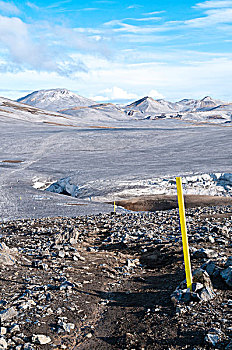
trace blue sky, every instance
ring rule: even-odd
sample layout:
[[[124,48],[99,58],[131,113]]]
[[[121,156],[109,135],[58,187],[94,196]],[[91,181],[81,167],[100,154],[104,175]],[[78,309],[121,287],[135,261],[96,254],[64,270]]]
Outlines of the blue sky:
[[[147,95],[157,98],[164,98],[172,101],[184,98],[201,98],[207,95],[225,100],[232,100],[232,0],[184,1],[113,1],[108,0],[80,1],[60,0],[62,1],[16,1],[12,2],[0,1],[0,95],[11,98],[18,98],[34,90],[65,87],[82,95],[99,101],[128,102]]]

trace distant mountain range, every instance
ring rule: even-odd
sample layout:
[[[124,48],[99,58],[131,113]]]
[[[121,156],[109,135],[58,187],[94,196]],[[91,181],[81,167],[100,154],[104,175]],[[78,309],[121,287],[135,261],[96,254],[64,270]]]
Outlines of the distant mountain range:
[[[139,111],[143,113],[162,113],[185,112],[196,112],[209,111],[218,107],[227,106],[231,105],[224,102],[219,100],[215,100],[208,96],[207,96],[200,100],[188,99],[184,99],[175,103],[167,101],[163,99],[154,100],[153,98],[147,96],[126,106],[126,111]],[[232,112],[232,104],[230,107]]]
[[[147,96],[127,105],[117,105],[110,103],[100,103],[76,94],[66,89],[52,89],[50,90],[44,90],[36,91],[15,101],[3,98],[0,98],[0,117],[10,116],[15,119],[20,119],[25,121],[51,123],[63,125],[80,125],[80,123],[89,123],[102,121],[106,122],[117,121],[124,121],[149,119],[172,118],[202,122],[219,123],[231,123],[232,113],[232,104],[211,98],[207,96],[200,100],[190,99],[186,99],[176,102],[172,102],[161,99],[156,100]]]
[[[209,111],[217,108],[221,110],[232,110],[232,104],[224,102],[220,100],[212,99],[209,95],[200,100],[190,99],[186,99],[176,102],[172,102],[161,99],[156,100],[151,97],[146,96],[128,105],[120,107],[121,109],[127,112],[131,111],[152,114],[161,113],[184,112],[196,112]],[[51,111],[66,113],[72,113],[70,111],[74,110],[79,107],[84,107],[103,108],[103,106],[116,106],[108,103],[105,103],[100,104],[95,101],[76,94],[66,89],[57,88],[57,89],[35,91],[28,95],[17,100],[17,102],[23,103],[35,107]]]

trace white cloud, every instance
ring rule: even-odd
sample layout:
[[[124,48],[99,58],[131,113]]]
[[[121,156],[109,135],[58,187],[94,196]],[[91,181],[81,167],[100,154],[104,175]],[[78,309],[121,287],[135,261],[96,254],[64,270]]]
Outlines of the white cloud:
[[[165,94],[165,98],[169,100],[179,100],[183,98],[199,98],[207,95],[211,95],[223,100],[231,100],[232,83],[231,79],[232,73],[232,55],[226,54],[223,58],[222,54],[194,52],[176,51],[173,57],[171,53],[171,58],[167,66],[154,62],[156,55],[149,57],[151,62],[136,64],[132,65],[129,61],[130,53],[125,57],[125,61],[121,62],[112,62],[87,55],[85,62],[88,68],[87,72],[78,73],[78,80],[71,79],[53,72],[49,72],[27,71],[15,73],[0,73],[0,79],[2,86],[10,90],[22,89],[33,91],[33,90],[54,88],[59,87],[65,87],[82,95],[100,101],[116,101],[115,97],[123,98],[130,97],[128,99],[132,101],[147,95],[155,88],[157,92]],[[14,92],[15,98],[24,95],[21,93]],[[6,91],[5,96],[13,97],[14,96]],[[152,94],[155,99],[162,97],[156,94]],[[139,53],[142,59],[146,52]],[[78,57],[83,61],[85,56]],[[112,86],[119,88],[116,91]],[[162,58],[161,52],[158,58]],[[165,52],[168,60],[168,51],[166,53]],[[111,88],[105,89],[106,85]],[[190,58],[195,59],[193,63]],[[182,59],[186,61],[184,65]]]
[[[144,17],[146,18],[142,17],[144,18],[126,18],[123,20],[128,20],[141,22],[146,21],[157,21],[161,19],[161,17]]]
[[[177,35],[172,37],[167,35],[156,35],[150,34],[146,35],[145,33],[142,35],[141,36],[139,32],[138,34],[122,34],[120,35],[120,39],[125,40],[128,42],[133,43],[142,43],[162,43],[173,40],[174,38],[176,39],[180,38],[181,40],[181,35],[177,36]]]
[[[8,59],[8,63],[10,67],[20,69],[25,69],[25,67],[35,68],[39,70],[51,71],[55,71],[61,74],[65,74],[65,64],[67,69],[69,69],[68,64],[65,60],[59,64],[57,62],[54,58],[51,51],[46,49],[46,44],[43,45],[38,42],[35,42],[31,36],[29,29],[29,26],[20,19],[15,17],[10,18],[8,17],[0,16],[0,42],[5,49],[7,49],[7,55],[5,55]],[[4,66],[2,65],[1,69],[3,70]],[[70,62],[74,66],[74,62]]]
[[[205,95],[212,95],[222,99],[231,100],[232,83],[230,78],[232,74],[232,57],[214,56],[210,52],[203,57],[199,53],[189,52],[189,58],[193,57],[195,58],[202,57],[194,62],[190,60],[184,64],[180,58],[183,52],[181,50],[178,54],[176,51],[176,58],[179,58],[179,62],[170,61],[169,65],[164,65],[150,61],[146,63],[132,64],[123,62],[119,63],[109,63],[100,68],[96,67],[87,73],[81,74],[81,83],[82,89],[91,79],[91,84],[93,88],[98,90],[104,99],[97,99],[100,101],[114,100],[127,98],[132,100],[137,99],[151,93],[155,85],[156,89],[152,94],[155,99],[161,98],[164,91],[166,99],[176,100],[187,97],[198,98]],[[119,90],[119,93],[113,93],[113,88],[104,90],[104,86],[109,86],[113,81],[116,87],[120,87],[123,80],[124,84],[123,87],[124,93]],[[95,96],[93,91],[90,96]],[[186,61],[187,56],[183,57]],[[129,95],[133,92],[133,96]],[[223,80],[223,87],[221,83]]]
[[[28,24],[24,22],[19,18],[15,17],[0,16],[0,43],[5,52],[3,58],[7,59],[8,65],[0,64],[1,71],[11,71],[27,69],[35,69],[39,71],[54,71],[61,75],[72,76],[75,72],[87,69],[82,61],[72,58],[70,52],[74,51],[87,52],[94,52],[102,54],[109,54],[101,42],[101,37],[97,36],[90,38],[86,35],[77,31],[72,28],[57,26],[52,26],[48,23],[38,24]]]
[[[151,89],[148,95],[148,96],[153,98],[156,99],[163,99],[164,97],[164,95],[163,95],[156,90],[152,89],[152,91]]]
[[[39,49],[32,42],[29,34],[27,26],[21,19],[14,17],[10,18],[8,17],[0,16],[0,41],[9,51],[11,56],[13,57],[14,61],[20,63],[24,61],[32,63],[33,59],[36,59],[36,54],[39,53]]]
[[[142,5],[137,4],[133,4],[129,6],[128,5],[127,9],[137,9],[143,7]]]
[[[112,32],[118,33],[121,32],[139,34],[143,35],[144,34],[160,33],[174,29],[176,29],[179,24],[183,25],[184,21],[170,21],[160,25],[133,25],[123,22],[127,20],[132,20],[132,19],[133,18],[125,18],[123,19],[117,19],[106,22],[103,25],[107,27],[111,28]],[[161,18],[159,18],[157,16],[156,20]]]
[[[0,11],[4,13],[5,14],[10,14],[15,15],[20,14],[21,11],[20,11],[16,5],[10,2],[0,1]]]
[[[28,1],[27,3],[26,1],[26,5],[32,9],[38,11],[40,10],[40,7],[33,3]]]
[[[135,100],[148,94],[155,99],[164,97],[159,90],[169,99],[181,98],[186,96],[193,97],[210,94],[223,98],[223,94],[229,94],[232,89],[231,77],[232,73],[232,56],[228,54],[190,51],[194,32],[193,28],[210,27],[223,30],[226,36],[220,35],[220,40],[229,39],[229,25],[232,21],[232,9],[227,7],[231,1],[200,1],[196,6],[202,13],[202,17],[179,21],[167,21],[160,25],[150,22],[146,24],[141,22],[147,18],[127,18],[111,21],[96,28],[71,28],[46,22],[36,22],[28,24],[18,18],[0,17],[0,48],[5,50],[1,52],[0,71],[0,80],[2,85],[13,89],[17,86],[32,90],[37,89],[64,86],[72,90],[79,90],[80,94],[102,101]],[[107,49],[102,44],[108,40],[111,46],[116,48],[113,59],[107,59]],[[202,31],[203,39],[195,36],[195,44],[202,44],[203,40],[208,35],[208,31]],[[213,39],[218,40],[219,36],[215,34],[209,43],[210,45]],[[158,11],[142,15],[153,16]],[[178,32],[163,33],[178,28]],[[172,46],[167,46],[169,40],[173,40]],[[176,40],[181,38],[181,34],[185,40]],[[184,46],[183,50],[177,49]],[[141,47],[140,43],[146,44]]]
[[[116,86],[113,86],[115,87],[105,89],[101,91],[101,94],[103,95],[94,96],[93,99],[99,101],[115,101],[130,100],[137,99],[139,96],[136,94],[127,92],[127,91],[123,89]]]
[[[222,1],[224,0],[217,1],[211,0],[213,1],[207,1],[199,3],[192,7],[195,8],[207,9],[212,8],[228,8],[232,6],[232,1],[230,0]]]
[[[62,9],[57,9],[56,12],[59,13],[64,13],[73,12],[71,13],[78,12],[87,12],[100,10],[97,8],[90,8],[74,9],[76,10],[72,9],[66,9],[60,8]]]
[[[185,24],[190,27],[201,28],[201,27],[214,26],[218,24],[228,23],[232,23],[232,8],[224,8],[220,9],[214,9],[208,10],[205,12],[206,16],[184,21],[184,25]]]
[[[112,25],[112,27],[116,27],[112,29],[113,31],[118,33],[119,32],[132,33],[137,34],[135,33],[143,34],[147,34],[156,32],[160,32],[162,30],[161,27],[153,26],[143,26],[139,25],[139,26],[128,24],[121,21],[112,21],[112,23],[108,23],[105,25]]]
[[[91,11],[96,11],[100,9],[98,8],[94,7],[96,8],[84,8],[79,10],[82,11],[88,11],[86,12]]]
[[[104,102],[109,101],[109,100],[107,96],[97,95],[92,97],[91,95],[91,99],[94,100],[98,102]]]
[[[116,1],[106,0],[97,0],[99,1],[94,1],[94,3],[105,4],[114,4],[115,2]]]
[[[172,21],[170,20],[158,25],[152,24],[147,24],[127,23],[130,21],[134,21],[141,22],[159,20],[162,18],[160,17],[134,18],[129,18],[115,19],[105,23],[104,26],[111,28],[111,33],[117,33],[116,41],[117,40],[127,33],[131,34],[130,41],[133,42],[148,42],[150,38],[141,39],[143,36],[158,33],[157,34],[174,30],[182,31],[182,36],[192,35],[190,31],[186,32],[186,27],[191,28],[199,28],[217,26],[216,29],[226,32],[226,30],[221,26],[224,24],[232,23],[232,0],[222,1],[206,1],[195,5],[194,7],[203,10],[202,16],[186,20]],[[169,40],[176,40],[176,34],[169,35]],[[152,12],[146,14],[151,15],[154,13]],[[162,36],[159,35],[161,40],[162,40]],[[150,41],[152,44],[152,37]]]
[[[84,52],[94,51],[98,53],[107,54],[107,49],[104,44],[102,44],[98,41],[101,41],[101,36],[90,36],[90,37],[80,32],[78,29],[59,26],[54,26],[56,27],[50,27],[49,30],[52,35],[53,35],[55,40],[58,40],[60,46],[68,46],[69,48],[86,51]]]
[[[151,15],[164,13],[167,11],[162,10],[164,11],[155,11],[141,14],[146,16],[148,15]]]
[[[71,2],[71,0],[62,0],[60,1],[54,2],[50,5],[47,6],[47,8],[51,9],[61,7],[59,6],[64,5]]]

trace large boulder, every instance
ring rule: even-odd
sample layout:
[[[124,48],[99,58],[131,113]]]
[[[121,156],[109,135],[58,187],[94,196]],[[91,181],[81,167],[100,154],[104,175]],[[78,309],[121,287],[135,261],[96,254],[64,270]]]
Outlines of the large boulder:
[[[213,288],[210,277],[207,272],[200,268],[196,270],[195,270],[193,274],[192,292],[188,287],[187,289],[186,281],[183,281],[176,289],[172,294],[171,296],[171,300],[176,304],[180,302],[183,303],[188,303],[191,301],[207,301],[213,298],[214,298],[215,294],[213,290]]]
[[[232,266],[229,266],[228,268],[222,271],[221,272],[221,276],[225,282],[229,287],[232,287]]]
[[[71,181],[70,177],[65,177],[67,178],[63,178],[52,184],[45,190],[51,192],[67,195],[69,196],[76,197],[79,191],[79,190],[78,186],[75,185],[70,182]]]
[[[6,265],[14,265],[16,261],[16,256],[18,255],[18,251],[17,248],[9,248],[4,242],[0,242],[0,267],[2,267]]]
[[[47,344],[51,342],[51,338],[48,336],[41,334],[36,334],[32,336],[32,342],[38,344],[43,345]]]

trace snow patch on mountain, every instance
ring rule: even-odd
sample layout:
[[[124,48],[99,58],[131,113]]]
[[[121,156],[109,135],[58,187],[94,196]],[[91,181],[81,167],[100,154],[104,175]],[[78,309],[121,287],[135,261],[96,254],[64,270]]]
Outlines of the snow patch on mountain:
[[[6,98],[0,97],[0,120],[7,121],[20,120],[24,122],[43,123],[45,122],[50,123],[65,124],[69,125],[70,123],[69,117],[58,113],[42,110],[31,106],[16,102]]]
[[[51,125],[64,126],[70,126],[77,127],[85,125],[90,125],[94,122],[94,126],[102,126],[102,122],[104,122],[104,126],[112,126],[112,122],[123,121],[130,119],[120,108],[112,104],[95,104],[93,108],[87,107],[75,107],[65,110],[61,113],[57,112],[51,112],[47,110],[43,110],[29,105],[17,102],[4,98],[0,97],[0,120],[7,122],[17,120],[24,122],[41,123],[46,123]]]
[[[103,103],[101,104],[97,104],[93,105],[90,107],[76,107],[63,110],[62,113],[65,114],[72,116],[81,120],[84,120],[89,122],[104,121],[123,121],[131,119],[120,109],[120,108],[113,104],[109,103]]]
[[[83,97],[68,90],[63,88],[64,89],[56,88],[58,89],[43,90],[35,91],[28,95],[17,100],[17,102],[27,104],[39,108],[51,111],[60,111],[60,113],[64,109],[75,107],[84,107],[96,104],[96,102],[87,98]]]

